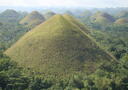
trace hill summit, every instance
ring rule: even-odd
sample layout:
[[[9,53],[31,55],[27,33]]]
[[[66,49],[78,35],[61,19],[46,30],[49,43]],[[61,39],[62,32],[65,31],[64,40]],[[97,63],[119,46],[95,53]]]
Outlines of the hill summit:
[[[44,15],[42,15],[38,12],[36,11],[34,11],[32,12],[25,17],[20,21],[20,24],[23,24],[27,26],[28,27],[34,27],[40,24],[45,21],[45,18],[42,16]]]
[[[37,71],[47,75],[53,75],[60,76],[72,74],[80,72],[88,71],[86,70],[94,71],[98,66],[99,65],[95,63],[102,62],[110,62],[112,58],[111,56],[101,49],[96,44],[87,33],[88,31],[85,27],[71,16],[67,15],[55,15],[45,22],[41,24],[26,34],[16,43],[4,53],[6,54],[16,61],[20,63],[19,64],[24,66],[28,68],[32,68]]]
[[[6,10],[0,14],[0,22],[12,22],[10,23],[18,21],[20,16],[20,14],[14,10],[10,9],[8,9]]]

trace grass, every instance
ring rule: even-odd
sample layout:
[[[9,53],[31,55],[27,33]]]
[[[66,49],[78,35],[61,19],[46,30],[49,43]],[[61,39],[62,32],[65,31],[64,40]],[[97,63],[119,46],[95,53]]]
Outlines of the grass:
[[[93,20],[92,21],[96,23],[103,24],[110,24],[114,22],[115,20],[112,16],[106,13],[98,12],[91,17]]]
[[[128,19],[126,18],[121,18],[117,20],[116,20],[115,24],[128,24]]]
[[[91,72],[95,71],[98,67],[100,65],[97,65],[98,62],[102,63],[102,61],[105,62],[110,62],[113,58],[99,47],[96,44],[90,37],[87,32],[89,31],[80,23],[72,17],[67,15],[56,15],[51,18],[45,22],[41,24],[26,34],[16,43],[5,52],[5,54],[6,54],[16,61],[20,63],[19,64],[24,66],[28,68],[32,68],[36,71],[46,75],[54,75],[58,77],[65,76],[66,76],[80,72],[81,73],[86,72],[91,70]],[[92,67],[93,68],[86,68],[88,67]],[[93,66],[92,65],[93,62]]]
[[[27,26],[28,27],[34,27],[40,24],[45,21],[45,19],[39,12],[35,11],[33,11],[33,12],[29,14],[20,21],[20,24],[23,24]]]

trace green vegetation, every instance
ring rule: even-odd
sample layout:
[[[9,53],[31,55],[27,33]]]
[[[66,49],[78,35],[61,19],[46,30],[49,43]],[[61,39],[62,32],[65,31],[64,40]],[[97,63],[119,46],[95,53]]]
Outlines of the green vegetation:
[[[5,49],[9,47],[19,39],[24,33],[28,31],[28,28],[26,28],[22,25],[20,25],[16,23],[4,23],[0,25],[0,51],[2,48],[6,48]]]
[[[90,16],[92,16],[92,12],[87,10],[83,12],[79,15],[76,15],[77,18],[83,22],[89,23],[90,21]]]
[[[19,13],[14,10],[9,9],[7,10],[3,11],[5,12],[0,13],[0,22],[5,23],[9,23],[7,22],[11,23],[14,23],[20,20],[23,16],[23,15]]]
[[[22,25],[18,24],[20,19],[24,17],[25,14],[26,16],[26,13],[24,12],[18,12],[14,10],[8,9],[4,11],[5,12],[0,13],[0,51],[2,51],[6,49],[12,45],[14,43],[23,35],[25,34],[23,33],[26,33],[29,29],[25,27]]]
[[[116,20],[115,24],[122,24],[123,25],[124,24],[128,24],[128,19],[126,18],[121,18],[117,20]]]
[[[29,90],[27,89],[32,90],[37,90],[46,89],[50,87],[51,87],[52,83],[47,80],[35,75],[35,76],[31,73],[33,72],[27,73],[29,72],[26,68],[26,70],[21,67],[19,67],[17,63],[13,61],[8,57],[4,55],[1,52],[0,55],[0,89],[5,90],[27,90],[25,89]]]
[[[115,25],[110,25],[106,26],[108,25],[104,26],[101,26],[102,28],[98,30],[93,31],[95,30],[93,30],[91,34],[93,38],[94,37],[95,38],[97,42],[99,42],[102,47],[103,45],[103,48],[113,54],[117,59],[121,59],[125,54],[128,54],[128,25],[126,24],[121,25],[117,25],[113,24]]]
[[[57,13],[51,12],[53,11],[49,11],[44,14],[45,19],[48,19],[55,15]]]
[[[63,77],[73,74],[81,72],[87,72],[89,73],[95,71],[100,65],[101,64],[109,61],[109,62],[113,61],[111,56],[106,52],[99,48],[89,35],[84,32],[88,31],[84,26],[72,17],[67,15],[56,15],[52,17],[52,18],[38,26],[37,27],[26,34],[15,44],[6,51],[6,55],[10,56],[13,60],[17,61],[21,66],[24,66],[28,68],[32,68],[37,71],[47,75],[50,74],[54,75],[57,77]]]
[[[121,60],[121,61],[116,64],[109,63],[105,63],[100,66],[94,73],[88,75],[86,74],[81,73],[72,75],[70,78],[64,77],[66,78],[61,79],[59,78],[55,79],[54,77],[45,77],[41,74],[33,71],[33,70],[28,68],[28,69],[20,67],[19,67],[17,63],[11,60],[10,59],[10,58],[0,53],[0,88],[3,90],[91,90],[89,89],[96,90],[126,90],[128,89],[127,85],[128,81],[128,55],[124,56]]]
[[[32,12],[25,17],[20,21],[20,24],[22,24],[26,26],[27,27],[32,28],[40,24],[45,21],[45,18],[42,16],[44,15],[42,15],[38,12],[36,11],[34,11]]]
[[[104,24],[109,24],[114,22],[115,21],[114,17],[106,13],[100,12],[98,12],[94,14],[91,18],[91,19],[93,23]]]
[[[102,23],[96,22],[92,22],[90,18],[94,12],[88,12],[90,11],[80,13],[77,9],[76,12],[80,14],[74,15],[78,17],[78,19],[87,24],[87,25],[82,24],[71,16],[67,15],[56,15],[51,18],[30,31],[29,27],[25,25],[18,24],[20,19],[24,17],[27,14],[23,12],[17,12],[13,10],[7,10],[0,14],[0,90],[128,90],[128,32],[127,15],[128,15],[127,11],[122,11],[126,13],[117,14],[112,9],[113,16],[106,14],[100,14],[102,18],[100,18]],[[114,21],[110,22],[105,19],[104,18],[108,18],[110,16],[113,21],[113,17],[115,17]],[[72,14],[75,12],[66,12]],[[116,61],[113,56],[117,59]],[[9,55],[7,56],[3,54]],[[8,49],[6,48],[11,47]],[[100,49],[103,48],[104,50]]]
[[[0,48],[4,46],[6,49],[8,47],[16,41],[17,41],[20,36],[24,34],[27,30],[27,28],[25,28],[21,25],[17,24],[4,24],[0,26]]]
[[[97,12],[99,13],[92,15],[94,16],[90,16],[91,18],[89,19],[87,20],[89,21],[84,21],[84,18],[82,18],[76,17],[88,26],[89,29],[92,29],[90,35],[95,39],[97,43],[99,43],[101,47],[109,52],[119,60],[120,59],[126,54],[128,54],[128,30],[127,15],[126,10],[125,13],[121,13],[126,15],[122,15],[125,17],[120,17],[120,18],[116,16],[111,16],[111,18],[114,17],[116,17],[117,20],[114,22],[109,22],[105,24],[104,22],[100,23],[96,22],[92,22],[92,19],[91,21],[92,17],[96,16],[95,17],[97,18],[102,15],[101,12]],[[111,19],[111,20],[115,21],[112,19]],[[122,12],[124,12],[123,10]],[[106,14],[105,16],[107,16]]]

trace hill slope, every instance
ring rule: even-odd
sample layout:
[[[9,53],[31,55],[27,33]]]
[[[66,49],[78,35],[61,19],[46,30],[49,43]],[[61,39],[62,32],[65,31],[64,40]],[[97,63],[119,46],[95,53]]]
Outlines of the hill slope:
[[[80,72],[93,71],[97,68],[99,64],[98,62],[102,63],[103,62],[109,62],[112,58],[112,57],[98,47],[94,41],[93,43],[93,41],[88,34],[83,31],[89,31],[83,26],[85,28],[81,28],[80,23],[76,21],[73,17],[66,15],[55,15],[47,21],[41,24],[32,30],[30,31],[25,35],[15,44],[5,52],[5,53],[20,64],[26,67],[32,68],[47,75],[53,75],[60,76],[72,74]]]
[[[115,24],[128,24],[128,19],[126,18],[121,18],[117,20],[116,20]]]
[[[45,21],[45,19],[39,12],[35,11],[32,12],[25,17],[20,21],[20,24],[23,24],[27,26],[28,27],[34,27],[40,24]]]

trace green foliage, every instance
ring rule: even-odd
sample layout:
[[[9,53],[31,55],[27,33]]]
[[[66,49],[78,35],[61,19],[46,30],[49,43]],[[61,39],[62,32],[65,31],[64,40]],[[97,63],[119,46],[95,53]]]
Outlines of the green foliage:
[[[100,31],[92,31],[91,33],[80,23],[79,23],[71,17],[67,15],[59,15],[55,18],[50,20],[41,25],[37,28],[31,31],[22,38],[22,40],[17,43],[13,46],[12,50],[16,50],[16,52],[11,51],[10,54],[14,54],[10,57],[16,60],[14,61],[22,61],[29,67],[27,68],[19,67],[18,64],[5,55],[3,55],[3,51],[14,42],[28,30],[21,25],[14,23],[6,23],[1,22],[0,25],[0,90],[128,90],[128,54],[127,56],[128,50],[128,31],[127,33],[128,28],[127,24],[119,25],[114,24],[112,25],[102,25],[98,23],[94,23],[88,24],[92,27],[96,29],[100,29]],[[99,42],[104,49],[110,52],[118,59],[121,59],[117,62],[113,61],[111,57],[105,52],[98,47],[88,34],[90,34],[95,38],[97,42]],[[84,73],[84,71],[78,72],[83,69],[85,69],[85,72],[89,71],[92,73]],[[32,65],[35,65],[34,69],[36,69],[36,71],[32,69]],[[41,69],[44,69],[42,73],[40,73]],[[14,48],[18,45],[18,49]],[[74,48],[69,46],[73,46],[76,45]],[[100,18],[101,21],[105,19]],[[40,66],[45,65],[44,68]],[[84,51],[83,48],[87,48]],[[88,58],[88,62],[85,62]],[[28,46],[25,44],[27,42]],[[22,49],[24,51],[19,51]],[[22,54],[24,56],[19,56]],[[38,59],[40,61],[37,63]],[[78,60],[79,62],[74,62]],[[55,24],[55,20],[57,20],[56,22]],[[42,64],[42,60],[44,60],[43,62]],[[75,73],[73,72],[75,69]],[[63,76],[63,78],[60,77]],[[20,46],[25,46],[23,47]]]
[[[123,57],[121,62],[122,62],[123,65],[128,68],[128,55],[127,55]]]
[[[29,87],[30,87],[31,90],[36,90],[47,89],[51,87],[52,86],[52,82],[44,79],[40,77],[36,77],[36,75],[31,82]]]
[[[28,87],[29,82],[29,78],[24,75],[23,75],[22,71],[23,71],[20,67],[19,68],[15,62],[10,60],[10,58],[4,55],[0,55],[1,56],[3,57],[0,57],[0,87],[4,90],[15,90],[13,89],[18,90],[23,90]]]
[[[101,25],[104,25],[113,23],[115,20],[115,18],[107,13],[99,12],[95,13],[92,17],[91,15],[91,19],[92,23],[97,23]]]
[[[69,86],[71,86],[75,88],[81,89],[84,88],[84,84],[82,80],[83,79],[77,76],[74,76],[69,82]]]
[[[1,26],[0,27],[0,51],[3,51],[7,48],[11,46],[9,45],[11,45],[17,41],[24,33],[28,31],[28,29],[24,27],[22,26],[24,25],[20,25],[16,23],[6,23],[5,25],[5,23]]]
[[[40,72],[46,75],[54,75],[58,78],[69,76],[76,73],[82,72],[84,73],[88,71],[92,72],[96,70],[97,69],[99,65],[97,64],[100,62],[105,62],[109,61],[111,62],[113,58],[107,53],[100,48],[99,47],[88,34],[89,32],[84,25],[80,23],[72,17],[68,15],[55,15],[50,19],[32,30],[26,34],[15,44],[5,52],[6,54],[16,61],[22,66],[22,65],[28,68],[33,68],[35,71]],[[93,62],[93,67],[92,65]]]
[[[117,59],[121,59],[124,55],[128,53],[128,39],[127,41],[128,35],[128,26],[126,25],[108,25],[110,26],[105,26],[104,29],[103,29],[99,31],[93,30],[91,34],[91,36],[95,38],[97,42],[99,42],[102,47],[106,50],[113,54]]]
[[[23,16],[23,15],[19,13],[14,10],[10,9],[8,9],[6,10],[0,14],[0,21],[3,23],[14,23],[19,21]]]
[[[123,25],[124,24],[128,24],[128,19],[126,18],[121,18],[117,20],[116,20],[115,24],[119,24]]]
[[[25,25],[27,27],[32,28],[44,22],[45,20],[46,19],[42,16],[44,15],[42,15],[38,12],[36,11],[34,11],[32,12],[23,18],[19,23]]]
[[[122,11],[118,17],[118,20],[116,22],[106,23],[104,25],[104,19],[106,22],[105,18],[109,19],[114,21],[113,17],[109,15],[107,15],[107,13],[98,12],[91,17],[88,21],[83,21],[84,18],[80,19],[82,21],[88,25],[88,26],[90,26],[88,27],[93,29],[91,35],[95,40],[96,38],[96,42],[100,43],[101,46],[106,50],[112,54],[118,59],[121,59],[124,55],[128,53],[128,31],[127,16],[127,14],[128,16],[127,11]],[[91,21],[92,17],[94,20]]]

